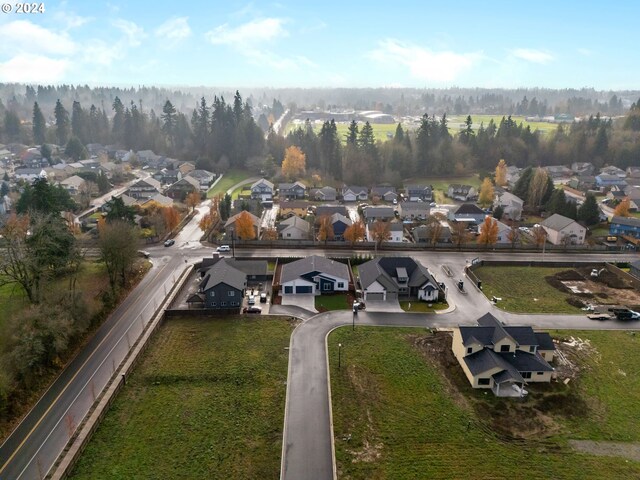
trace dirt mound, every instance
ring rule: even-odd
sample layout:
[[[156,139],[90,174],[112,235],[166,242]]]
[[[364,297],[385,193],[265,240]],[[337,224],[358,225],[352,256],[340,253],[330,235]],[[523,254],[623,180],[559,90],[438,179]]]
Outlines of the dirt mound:
[[[561,271],[552,276],[559,280],[564,281],[580,281],[585,279],[585,277],[575,270],[568,270],[564,271]]]

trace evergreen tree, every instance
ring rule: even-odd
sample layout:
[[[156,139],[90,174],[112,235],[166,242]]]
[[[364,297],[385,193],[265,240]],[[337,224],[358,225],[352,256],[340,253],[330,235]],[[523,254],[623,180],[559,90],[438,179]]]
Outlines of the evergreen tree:
[[[64,107],[58,98],[54,110],[55,121],[56,125],[56,137],[59,145],[66,145],[69,138],[70,131],[70,127],[69,116],[67,111]]]
[[[112,124],[112,136],[113,142],[120,145],[124,144],[125,124],[125,108],[119,97],[116,96],[113,102],[112,107],[114,114]]]
[[[85,111],[82,108],[80,102],[74,101],[72,106],[71,121],[71,129],[72,135],[78,138],[83,144],[88,143],[88,118]]]
[[[175,148],[176,141],[177,125],[177,113],[175,108],[171,102],[167,100],[164,105],[161,117],[162,119],[162,130],[171,148]]]
[[[46,122],[41,110],[37,102],[34,102],[33,109],[32,127],[33,129],[33,140],[35,144],[39,145],[43,145],[46,140]]]
[[[10,142],[19,142],[21,137],[20,126],[20,120],[17,114],[12,110],[6,110],[4,117],[4,128],[6,139]]]
[[[72,136],[67,143],[65,150],[65,155],[66,155],[77,161],[87,158],[88,154],[86,149],[78,137]]]
[[[528,166],[521,174],[515,185],[513,190],[513,194],[522,199],[526,200],[528,194],[530,182],[533,175],[533,168]]]
[[[578,210],[577,215],[577,219],[585,224],[585,225],[590,226],[599,223],[600,219],[600,213],[595,196],[591,194],[587,194],[584,202]]]
[[[348,130],[346,136],[346,143],[349,145],[357,145],[358,137],[359,135],[357,123],[353,119],[349,125]]]

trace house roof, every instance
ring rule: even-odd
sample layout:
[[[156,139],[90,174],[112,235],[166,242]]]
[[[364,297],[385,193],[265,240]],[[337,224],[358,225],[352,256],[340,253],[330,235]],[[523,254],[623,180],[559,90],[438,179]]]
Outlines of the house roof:
[[[389,186],[376,186],[371,189],[371,193],[372,195],[383,196],[388,193],[393,193],[395,195],[396,191],[395,187]]]
[[[431,186],[427,185],[417,185],[413,184],[415,185],[407,185],[404,189],[408,192],[417,192],[421,191],[429,193],[431,192]]]
[[[310,204],[306,201],[286,201],[280,203],[280,210],[287,209],[307,209]]]
[[[316,271],[344,279],[349,279],[349,271],[347,265],[321,256],[314,255],[283,265],[281,276],[281,283],[289,282],[296,279],[305,274]]]
[[[523,205],[524,201],[515,195],[509,192],[505,191],[497,195],[499,203],[502,205],[513,205],[515,204],[521,206]]]
[[[303,189],[306,189],[306,185],[299,181],[297,181],[293,183],[281,183],[278,185],[278,189],[281,190],[289,190],[297,186]]]
[[[346,207],[343,205],[318,205],[316,208],[316,219],[324,215],[332,215],[338,213],[344,216],[348,215]]]
[[[576,223],[574,220],[559,214],[553,214],[540,223],[541,225],[555,231],[560,231],[568,226],[572,223]]]
[[[437,287],[437,283],[425,266],[409,257],[399,257],[382,257],[371,260],[359,266],[358,269],[361,285],[364,290],[376,281],[382,284],[388,291],[397,291],[398,285],[396,280],[398,271],[404,271],[408,277],[408,283],[410,287],[421,287],[430,282]]]
[[[281,231],[287,228],[292,227],[301,230],[307,234],[310,230],[310,225],[307,221],[302,219],[299,217],[294,215],[294,216],[280,222],[278,226],[278,230]]]
[[[197,191],[200,187],[200,185],[197,179],[189,176],[186,176],[174,183],[168,188],[171,189],[175,187],[179,187],[183,185],[188,184],[195,188]]]
[[[615,224],[634,227],[640,227],[640,218],[631,217],[627,217],[615,216],[611,219],[610,224]]]
[[[228,263],[226,259],[221,259],[206,271],[204,278],[200,285],[202,290],[205,292],[210,289],[221,283],[224,283],[239,290],[244,289],[246,284],[246,274]]]
[[[311,190],[310,195],[315,197],[315,196],[319,194],[324,197],[328,196],[334,198],[334,200],[337,194],[337,190],[334,188],[329,186],[325,186],[325,187],[313,189]]]
[[[268,262],[265,260],[254,260],[236,259],[232,259],[224,258],[223,260],[229,265],[234,268],[248,275],[255,276],[264,276],[267,274],[268,266]]]
[[[43,168],[28,168],[25,167],[21,168],[16,168],[15,170],[15,174],[18,175],[38,175],[42,174],[43,170]]]
[[[556,348],[551,337],[548,333],[544,332],[534,332],[534,334],[538,343],[538,350],[556,350]]]
[[[171,198],[158,193],[159,194],[154,195],[146,200],[142,203],[143,205],[149,202],[154,201],[163,206],[169,206],[173,205],[173,199]]]
[[[76,175],[74,175],[60,182],[61,185],[69,186],[73,186],[77,188],[81,186],[85,183],[84,179]]]
[[[450,184],[448,188],[452,190],[454,192],[452,193],[468,194],[471,189],[474,188],[470,185],[456,184]]]
[[[399,222],[392,221],[391,223],[390,221],[389,227],[390,231],[397,232],[402,232],[404,229],[403,224]]]
[[[331,223],[334,224],[338,222],[341,222],[350,227],[353,223],[350,218],[346,217],[346,216],[339,213],[334,213],[331,217]]]
[[[343,195],[349,192],[350,191],[357,195],[361,194],[362,193],[368,194],[368,190],[366,187],[360,186],[345,186],[342,191]]]
[[[228,218],[228,219],[225,223],[225,228],[230,225],[234,224],[237,219],[241,214],[245,212],[243,211],[244,212],[239,212],[239,213]],[[249,214],[251,219],[252,219],[254,225],[259,225],[260,221],[260,219],[254,215],[249,212],[246,212],[247,213]]]
[[[161,186],[160,182],[151,177],[148,177],[143,179],[139,180],[132,185],[132,187],[140,185],[145,184],[145,183],[151,187],[155,188],[156,190],[160,191],[162,187]]]
[[[263,184],[269,187],[273,190],[274,186],[275,185],[271,182],[263,178],[255,182],[251,185],[251,189],[253,190],[256,187],[262,184]]]
[[[365,219],[374,218],[392,218],[395,216],[393,207],[387,206],[369,206],[365,208],[364,207],[363,212]]]
[[[474,204],[470,203],[463,203],[455,212],[455,214],[465,214],[474,215],[485,214],[485,213],[481,208]]]
[[[187,177],[192,177],[200,180],[201,179],[205,179],[210,178],[215,175],[213,173],[206,170],[200,169],[196,169],[198,170],[193,170],[188,173]]]
[[[430,211],[430,207],[428,203],[425,202],[408,201],[399,203],[399,208],[402,213],[413,212],[418,212],[422,213]]]

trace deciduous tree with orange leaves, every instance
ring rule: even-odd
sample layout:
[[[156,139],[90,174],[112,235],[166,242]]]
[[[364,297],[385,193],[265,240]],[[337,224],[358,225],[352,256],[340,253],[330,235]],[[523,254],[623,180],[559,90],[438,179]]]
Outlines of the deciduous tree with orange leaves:
[[[296,146],[290,146],[285,151],[285,156],[282,165],[282,175],[291,181],[298,179],[306,173],[306,157],[302,150]]]
[[[505,186],[507,183],[507,165],[504,159],[500,159],[496,167],[495,174],[495,184],[498,186]]]
[[[162,209],[162,213],[165,224],[166,231],[172,231],[177,227],[180,222],[180,217],[179,213],[175,207],[171,206],[172,207],[165,207]]]
[[[382,242],[389,240],[391,238],[390,227],[389,222],[379,221],[381,220],[376,220],[370,227],[370,233],[371,237],[378,248]]]
[[[251,240],[256,238],[256,232],[253,221],[249,212],[244,211],[236,218],[235,225],[235,230],[237,235],[239,239],[244,240]]]
[[[351,226],[347,227],[344,233],[344,237],[346,241],[350,242],[351,245],[353,245],[357,242],[364,240],[365,236],[365,227],[362,221],[359,221],[352,224]]]
[[[496,220],[490,216],[486,216],[484,221],[481,226],[480,233],[478,237],[478,243],[486,246],[493,245],[497,243],[498,233],[498,224]]]
[[[199,204],[201,200],[201,195],[197,192],[193,192],[188,195],[187,196],[185,201],[187,206],[191,208],[192,213],[195,209]]]
[[[334,239],[334,231],[330,215],[322,215],[319,219],[318,240],[326,242]]]
[[[630,205],[630,201],[629,197],[625,197],[615,208],[614,213],[615,216],[628,217],[630,216],[630,211],[629,213]]]

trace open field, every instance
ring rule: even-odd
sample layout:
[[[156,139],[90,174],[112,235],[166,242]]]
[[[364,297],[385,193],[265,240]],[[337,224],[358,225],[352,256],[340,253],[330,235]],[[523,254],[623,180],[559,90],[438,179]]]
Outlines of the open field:
[[[524,127],[529,126],[532,131],[539,130],[544,134],[555,132],[559,124],[544,122],[530,122],[526,121],[524,116],[520,116],[512,115],[511,118],[518,124],[522,123]],[[508,119],[508,115],[489,115],[473,114],[471,115],[473,123],[472,128],[477,131],[483,122],[485,129],[492,118],[498,128],[503,116]],[[453,115],[449,117],[449,129],[452,134],[456,133],[463,128],[467,115]]]
[[[71,478],[78,479],[182,478],[186,479],[205,478],[213,479],[252,478],[276,479],[279,475],[288,354],[292,325],[280,317],[176,319],[168,320],[158,333],[144,358],[130,378],[85,451]]]
[[[578,364],[579,375],[567,386],[560,382],[528,388],[531,394],[523,401],[500,399],[471,388],[456,361],[451,363],[450,336],[444,333],[433,335],[422,329],[385,329],[360,327],[354,332],[347,328],[336,329],[329,337],[329,347],[333,414],[338,478],[351,479],[389,478],[400,479],[428,478],[433,479],[467,478],[518,479],[556,478],[561,479],[616,479],[637,478],[640,474],[640,459],[599,456],[575,452],[567,443],[571,439],[630,441],[637,442],[640,436],[640,417],[635,415],[628,426],[624,422],[635,408],[640,389],[637,373],[640,361],[624,353],[638,348],[639,338],[626,332],[562,332],[589,341],[591,350],[582,350],[570,358]],[[340,370],[337,363],[337,343],[342,343]],[[516,436],[507,433],[515,427]],[[627,375],[613,373],[619,369]]]
[[[228,189],[247,178],[251,177],[253,175],[249,172],[244,170],[229,170],[228,172],[224,173],[223,178],[213,187],[207,192],[207,198],[211,198],[219,194],[225,194]]]
[[[482,282],[483,293],[489,298],[495,296],[503,299],[497,305],[504,310],[521,313],[579,313],[580,309],[569,304],[566,300],[570,295],[560,291],[546,282],[544,277],[568,270],[568,267],[554,268],[547,267],[491,266],[484,266],[473,271]]]
[[[405,180],[405,184],[411,183],[414,184],[423,184],[432,185],[435,190],[441,190],[446,193],[450,184],[465,184],[473,186],[477,189],[480,187],[481,182],[477,174],[473,174],[475,175],[440,177],[422,177]]]
[[[330,295],[320,295],[315,297],[315,308],[320,312],[328,311],[333,310],[347,310],[352,308],[352,302],[353,302],[347,294],[334,294]]]
[[[394,136],[398,124],[394,123],[392,124],[371,124],[374,133],[375,139],[383,142]],[[343,144],[346,144],[346,137],[348,130],[349,123],[341,122],[336,122],[337,129],[337,133]],[[287,126],[285,135],[301,126],[304,127],[304,122],[298,123],[290,122]],[[321,121],[320,123],[313,123],[313,128],[315,133],[319,135],[322,125]],[[364,122],[358,122],[359,131],[364,126]],[[403,129],[406,127],[403,124]]]

